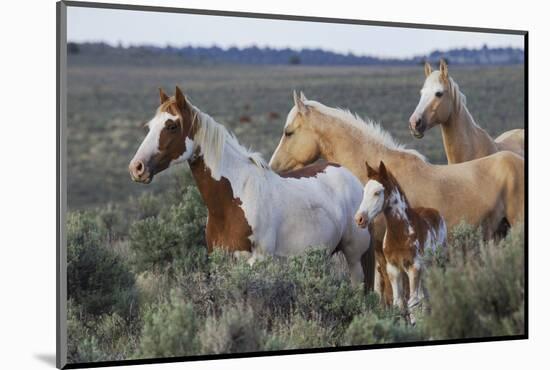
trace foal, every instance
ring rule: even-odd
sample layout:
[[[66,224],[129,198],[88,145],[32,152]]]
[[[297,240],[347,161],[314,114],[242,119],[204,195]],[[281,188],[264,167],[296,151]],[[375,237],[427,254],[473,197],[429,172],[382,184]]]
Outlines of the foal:
[[[396,179],[381,161],[377,172],[366,162],[368,180],[364,188],[363,198],[355,217],[356,223],[364,229],[379,214],[383,212],[387,225],[383,243],[383,253],[386,260],[386,268],[393,292],[393,303],[405,312],[419,304],[423,297],[421,278],[423,268],[422,257],[426,249],[434,250],[439,245],[444,245],[446,238],[446,225],[444,220],[437,210],[430,208],[411,208],[406,196]],[[404,306],[402,273],[405,273],[409,281],[410,293],[407,307]]]

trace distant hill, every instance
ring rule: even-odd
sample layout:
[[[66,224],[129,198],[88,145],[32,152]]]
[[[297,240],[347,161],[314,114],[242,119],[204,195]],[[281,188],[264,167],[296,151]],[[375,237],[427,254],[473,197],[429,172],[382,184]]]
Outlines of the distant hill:
[[[485,46],[478,49],[471,49],[463,48],[444,51],[436,50],[427,55],[421,55],[411,58],[399,59],[336,53],[319,49],[303,49],[299,50],[250,47],[245,48],[195,47],[189,46],[183,47],[133,46],[129,47],[113,46],[103,43],[77,43],[69,42],[68,46],[69,62],[145,65],[156,64],[202,64],[206,63],[219,64],[225,63],[236,64],[269,65],[279,65],[356,66],[360,65],[401,66],[420,64],[427,60],[436,64],[441,58],[445,58],[450,64],[463,65],[507,65],[524,63],[524,53],[522,49],[514,48],[489,48]]]

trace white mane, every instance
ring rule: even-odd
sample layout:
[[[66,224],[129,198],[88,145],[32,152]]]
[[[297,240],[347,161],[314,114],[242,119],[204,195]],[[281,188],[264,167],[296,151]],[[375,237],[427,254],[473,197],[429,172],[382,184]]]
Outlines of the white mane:
[[[390,133],[382,128],[380,124],[368,118],[366,121],[356,114],[354,114],[348,110],[328,107],[319,102],[310,100],[305,100],[304,104],[315,109],[321,113],[335,118],[348,125],[360,131],[364,135],[369,138],[372,139],[381,145],[387,148],[415,155],[424,161],[426,161],[425,157],[417,151],[413,149],[406,148],[405,145],[399,143],[392,137]]]
[[[259,152],[253,152],[245,148],[238,142],[237,138],[224,127],[207,114],[202,112],[198,108],[193,107],[194,114],[193,125],[198,125],[193,140],[196,145],[200,147],[200,151],[206,165],[210,169],[212,178],[219,179],[222,167],[223,154],[225,149],[231,149],[246,160],[258,167],[262,169],[267,169],[269,168]]]

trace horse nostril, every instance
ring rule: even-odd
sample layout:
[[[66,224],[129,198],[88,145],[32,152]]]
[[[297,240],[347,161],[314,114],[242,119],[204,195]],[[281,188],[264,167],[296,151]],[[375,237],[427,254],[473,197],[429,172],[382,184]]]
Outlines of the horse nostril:
[[[133,168],[134,172],[137,176],[141,176],[144,173],[145,169],[144,163],[140,160],[139,160],[135,162]]]

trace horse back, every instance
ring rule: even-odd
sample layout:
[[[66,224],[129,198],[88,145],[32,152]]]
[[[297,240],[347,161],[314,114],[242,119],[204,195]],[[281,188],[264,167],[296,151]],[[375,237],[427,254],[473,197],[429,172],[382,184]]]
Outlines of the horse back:
[[[524,129],[515,129],[505,132],[495,139],[495,143],[500,151],[507,150],[511,151],[523,157],[524,155]]]
[[[317,163],[312,164],[299,169],[289,171],[281,173],[280,172],[280,176],[284,178],[305,178],[316,177],[319,173],[324,173],[328,167],[341,167],[339,164],[331,162],[322,161]]]

